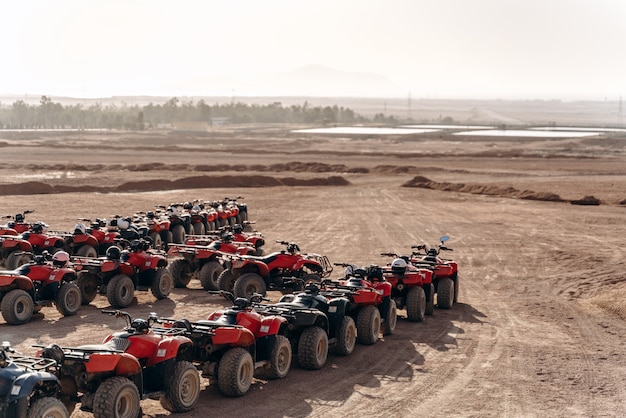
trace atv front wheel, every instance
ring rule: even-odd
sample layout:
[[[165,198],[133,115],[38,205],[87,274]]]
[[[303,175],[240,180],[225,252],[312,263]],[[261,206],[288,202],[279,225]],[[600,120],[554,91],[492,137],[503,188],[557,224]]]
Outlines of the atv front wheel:
[[[99,283],[99,279],[94,275],[86,271],[81,271],[78,275],[77,284],[80,290],[81,294],[82,304],[87,305],[93,301],[97,295],[98,291]]]
[[[219,290],[218,285],[218,279],[220,275],[224,270],[223,266],[219,262],[215,261],[209,261],[203,265],[198,273],[198,277],[204,290]]]
[[[76,252],[76,256],[83,257],[94,258],[98,257],[98,254],[96,248],[90,245],[81,245]]]
[[[119,274],[110,279],[106,287],[107,298],[112,307],[116,309],[125,308],[131,304],[134,296],[134,283],[129,277],[123,274]]]
[[[407,294],[406,299],[406,309],[408,320],[412,322],[421,322],[424,320],[426,307],[426,299],[424,289],[416,286],[410,289]]]
[[[169,270],[173,278],[174,283],[174,287],[179,288],[183,288],[187,286],[191,280],[192,276],[191,265],[187,260],[183,259],[175,259],[169,266]]]
[[[302,368],[314,370],[322,368],[326,361],[328,353],[328,337],[326,333],[322,328],[315,326],[307,328],[303,331],[299,339],[298,346],[298,363]]]
[[[173,242],[176,243],[180,244],[184,243],[185,237],[185,229],[183,225],[176,225],[172,228]]]
[[[3,296],[0,306],[0,309],[6,322],[11,325],[19,325],[28,322],[31,318],[34,311],[34,302],[30,295],[26,291],[19,289],[14,289]]]
[[[174,280],[172,276],[168,270],[161,268],[163,269],[159,269],[155,272],[153,280],[151,284],[151,292],[159,301],[168,297],[173,287]]]
[[[235,297],[244,297],[249,300],[255,293],[264,296],[266,295],[266,285],[264,280],[259,274],[255,273],[245,273],[240,276],[234,283],[234,292]]]
[[[254,365],[252,357],[246,349],[240,347],[236,347],[229,350],[223,355],[218,365],[217,376],[217,381],[219,389],[225,396],[234,397],[241,396],[247,392],[251,385],[254,373]]]
[[[160,401],[161,405],[168,411],[177,413],[189,411],[193,409],[197,403],[199,398],[201,387],[200,376],[196,367],[191,363],[187,361],[177,361],[174,366],[173,373],[169,380],[165,395],[161,396]]]
[[[149,237],[152,241],[152,248],[159,250],[163,249],[163,241],[160,234],[157,232],[151,232],[150,234],[149,232]]]
[[[453,306],[454,302],[454,283],[452,279],[448,277],[444,277],[439,280],[437,288],[437,307],[441,309],[449,309]]]
[[[230,269],[225,269],[219,276],[217,282],[219,290],[230,291],[228,292],[233,292],[235,283],[238,277],[234,275]]]
[[[276,335],[269,361],[270,364],[269,379],[280,379],[286,377],[290,368],[292,360],[292,349],[290,341],[283,335]]]
[[[69,418],[69,412],[59,399],[51,397],[44,397],[38,399],[31,404],[28,409],[27,418]]]
[[[82,304],[81,292],[78,286],[73,282],[69,282],[61,285],[56,296],[56,309],[64,316],[71,316],[76,314]]]
[[[357,328],[357,338],[360,344],[369,345],[373,344],[378,340],[381,326],[381,318],[380,313],[377,307],[373,305],[368,305],[361,308],[357,316],[356,326]]]
[[[390,335],[394,332],[397,322],[397,309],[396,302],[392,299],[390,299],[388,309],[381,327],[383,336]]]
[[[345,316],[343,319],[341,324],[337,331],[337,339],[336,352],[341,355],[345,356],[350,354],[354,351],[356,343],[357,335],[357,329],[354,321],[350,316]]]
[[[426,301],[425,314],[428,315],[432,315],[434,312],[434,306],[435,290],[434,285],[431,283],[426,286],[425,290],[426,296]]]
[[[108,379],[101,383],[95,393],[93,404],[93,410],[94,418],[109,418],[113,417],[120,418],[135,418],[139,416],[140,412],[140,401],[138,389],[134,383],[125,377],[116,376]]]

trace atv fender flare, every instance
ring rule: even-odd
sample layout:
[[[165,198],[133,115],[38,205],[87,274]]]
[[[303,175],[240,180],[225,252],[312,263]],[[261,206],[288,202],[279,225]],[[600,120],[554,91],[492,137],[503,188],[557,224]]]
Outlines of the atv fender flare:
[[[287,324],[287,318],[280,316],[270,316],[268,317],[264,317],[261,321],[260,328],[258,336],[259,338],[278,334],[283,326]]]
[[[160,341],[156,348],[155,355],[148,359],[145,367],[150,367],[171,359],[175,359],[185,351],[191,349],[192,343],[189,338],[182,336],[172,336]]]
[[[114,352],[99,352],[90,354],[89,361],[85,363],[85,368],[88,373],[98,373],[115,371],[116,375],[127,377],[134,376],[142,372],[141,366],[138,360],[130,354]]]
[[[22,275],[17,275],[2,273],[4,274],[0,274],[0,289],[4,292],[14,289],[20,289],[25,291],[34,296],[34,286],[32,281],[29,277]]]
[[[32,393],[35,387],[40,386],[40,390],[44,392],[45,395],[52,396],[59,391],[61,387],[57,377],[49,372],[32,372],[23,374],[16,378],[16,380],[12,383],[14,388],[19,387],[19,393],[15,394],[11,391],[9,398],[9,403],[13,402],[20,399],[29,397]]]
[[[227,326],[223,327],[217,327],[214,331],[215,334],[212,339],[213,344],[218,345],[224,344],[243,347],[253,346],[255,343],[255,338],[253,333],[249,329],[241,327],[230,327]]]
[[[322,275],[323,269],[320,263],[314,260],[306,259],[299,259],[295,264],[293,268],[293,270],[301,270],[304,268],[308,269],[314,272],[316,272]]]

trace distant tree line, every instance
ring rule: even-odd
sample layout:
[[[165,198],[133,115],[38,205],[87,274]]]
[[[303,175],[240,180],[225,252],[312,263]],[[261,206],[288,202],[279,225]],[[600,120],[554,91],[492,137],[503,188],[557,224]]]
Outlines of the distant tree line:
[[[104,106],[97,104],[86,107],[80,104],[64,106],[58,103],[54,103],[50,97],[42,96],[38,105],[30,105],[19,99],[11,105],[0,105],[0,129],[117,129],[140,130],[178,121],[191,121],[210,122],[212,118],[220,117],[229,119],[231,123],[276,123],[349,124],[373,122],[380,123],[396,123],[395,117],[378,114],[371,118],[364,117],[347,108],[335,106],[311,106],[306,102],[302,105],[284,106],[279,102],[263,105],[249,104],[238,102],[210,105],[203,100],[196,102],[180,102],[177,98],[173,98],[162,104],[149,104],[145,106],[111,105]]]

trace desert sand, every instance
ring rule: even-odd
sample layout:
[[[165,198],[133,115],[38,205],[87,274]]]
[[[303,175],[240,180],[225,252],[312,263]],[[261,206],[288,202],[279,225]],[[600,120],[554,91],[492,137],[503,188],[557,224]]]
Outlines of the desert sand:
[[[409,253],[411,244],[436,244],[441,235],[448,234],[453,252],[444,254],[458,261],[461,281],[459,303],[449,310],[438,309],[422,323],[412,323],[401,317],[395,333],[370,346],[360,346],[348,357],[331,355],[324,369],[310,372],[294,365],[286,378],[278,381],[256,380],[248,394],[236,399],[224,397],[205,380],[197,409],[181,416],[211,416],[272,417],[557,416],[578,417],[626,415],[626,325],[626,246],[626,138],[609,134],[599,138],[554,139],[456,137],[445,134],[373,137],[294,134],[284,127],[231,129],[201,134],[161,132],[0,133],[1,215],[34,209],[27,219],[45,221],[54,230],[71,230],[79,217],[106,217],[151,209],[156,205],[188,200],[243,196],[255,228],[267,237],[266,253],[281,249],[275,240],[298,242],[302,251],[326,254],[332,262],[387,263],[381,252]],[[99,295],[91,305],[82,307],[76,316],[63,317],[51,306],[25,325],[9,326],[0,318],[0,336],[22,353],[34,354],[33,344],[56,343],[67,346],[98,342],[111,332],[121,330],[125,323],[99,312],[110,305]],[[156,301],[150,293],[140,291],[128,312],[143,317],[153,311],[162,316],[202,319],[227,302],[205,292],[193,281],[188,289],[174,289],[169,299]],[[156,400],[143,400],[143,415],[158,418],[168,415]],[[92,414],[76,410],[72,417],[88,417]]]

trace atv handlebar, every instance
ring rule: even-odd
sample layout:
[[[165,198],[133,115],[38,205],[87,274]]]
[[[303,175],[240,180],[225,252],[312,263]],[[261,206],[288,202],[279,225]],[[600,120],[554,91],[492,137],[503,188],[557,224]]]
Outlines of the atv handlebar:
[[[381,256],[393,257],[397,258],[399,256],[396,253],[388,252],[384,253],[380,253]]]

